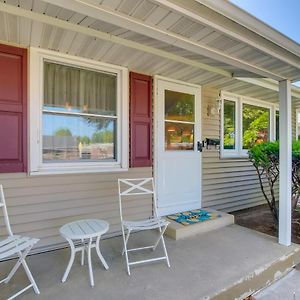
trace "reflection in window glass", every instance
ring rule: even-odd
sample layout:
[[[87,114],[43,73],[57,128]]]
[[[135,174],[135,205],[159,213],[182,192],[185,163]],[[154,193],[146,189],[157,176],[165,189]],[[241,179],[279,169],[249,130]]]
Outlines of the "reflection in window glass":
[[[276,118],[275,122],[276,120],[276,134],[275,132],[276,136],[276,141],[280,140],[279,139],[279,129],[280,131],[279,126],[279,111],[276,111],[275,120]]]
[[[234,101],[224,100],[224,149],[235,149],[235,129],[236,131],[235,124],[236,117],[235,114],[235,105],[236,105]]]
[[[255,144],[265,142],[269,140],[269,135],[270,113],[270,109],[247,104],[243,104],[243,108],[242,112],[243,116],[242,124],[243,132],[243,149],[248,149]]]
[[[165,122],[165,149],[168,150],[194,150],[194,124],[175,123],[171,122]]]
[[[115,120],[104,119],[92,117],[78,116],[74,116],[51,114],[43,113],[43,162],[68,161],[115,161],[116,157],[115,153],[116,145],[115,137],[116,127]]]
[[[184,121],[188,121],[193,122],[195,117],[194,114],[194,106],[195,96],[191,94],[188,94],[169,90],[165,90],[165,119],[169,120]]]

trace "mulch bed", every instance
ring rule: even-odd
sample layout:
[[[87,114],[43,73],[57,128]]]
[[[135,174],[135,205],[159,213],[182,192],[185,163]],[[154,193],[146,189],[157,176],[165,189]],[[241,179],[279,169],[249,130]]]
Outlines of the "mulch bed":
[[[278,236],[276,227],[274,226],[274,222],[270,211],[268,205],[262,205],[234,212],[230,213],[235,216],[235,223],[242,226],[273,236],[277,237]],[[296,211],[293,217],[292,230],[292,242],[300,244],[300,212]]]

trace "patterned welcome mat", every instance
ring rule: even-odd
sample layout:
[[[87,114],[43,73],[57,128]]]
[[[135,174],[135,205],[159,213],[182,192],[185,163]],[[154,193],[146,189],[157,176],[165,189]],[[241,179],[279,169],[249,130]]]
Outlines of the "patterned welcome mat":
[[[166,217],[168,218],[182,224],[183,225],[187,226],[188,225],[196,224],[197,223],[215,219],[221,217],[221,215],[217,213],[210,212],[202,209],[196,209],[198,210],[187,211],[170,215]]]

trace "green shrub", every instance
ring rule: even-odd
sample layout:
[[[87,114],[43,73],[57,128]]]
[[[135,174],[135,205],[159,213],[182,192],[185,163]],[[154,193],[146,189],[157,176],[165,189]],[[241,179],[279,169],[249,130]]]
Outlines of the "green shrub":
[[[257,172],[262,192],[269,206],[273,216],[274,221],[276,226],[278,225],[278,196],[275,192],[274,188],[279,178],[279,142],[265,142],[263,143],[254,145],[249,151],[249,159],[253,164]],[[297,206],[300,194],[300,141],[293,141],[292,146],[292,193],[291,197],[292,205],[292,211],[294,212]],[[267,184],[264,184],[264,179],[267,179]]]

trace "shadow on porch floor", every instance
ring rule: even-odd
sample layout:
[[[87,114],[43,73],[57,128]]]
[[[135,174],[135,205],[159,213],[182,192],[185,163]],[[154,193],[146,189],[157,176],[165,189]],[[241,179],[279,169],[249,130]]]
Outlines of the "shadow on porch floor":
[[[93,256],[95,287],[91,289],[89,282],[87,266],[81,267],[79,263],[80,255],[76,259],[68,279],[63,285],[60,281],[69,258],[69,250],[65,249],[36,255],[29,257],[28,262],[41,291],[41,296],[36,296],[31,289],[19,298],[25,300],[86,299],[84,300],[103,299],[113,300],[118,299],[126,300],[161,299],[186,299],[238,299],[242,294],[247,295],[253,289],[257,289],[265,285],[267,281],[271,280],[300,259],[299,248],[294,245],[287,247],[277,244],[275,238],[235,225],[231,225],[221,229],[182,240],[177,241],[166,239],[171,265],[170,269],[163,263],[138,266],[132,269],[132,275],[128,276],[125,270],[125,264],[120,252],[122,245],[122,241],[120,237],[103,240],[101,246],[102,252],[110,268],[107,272],[97,260],[96,255]],[[14,289],[18,289],[25,286],[25,276],[20,270],[10,286],[1,286],[0,299],[6,299],[8,294]],[[137,245],[143,242],[148,242],[157,233],[150,232],[135,234],[132,240]],[[3,278],[12,265],[12,261],[0,263],[0,274]],[[155,254],[147,252],[141,257]]]

